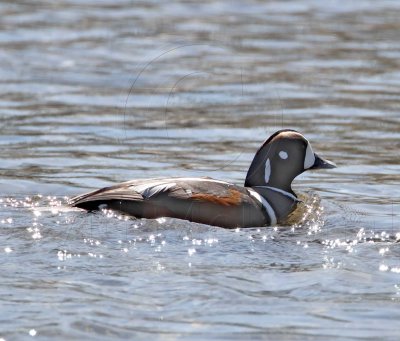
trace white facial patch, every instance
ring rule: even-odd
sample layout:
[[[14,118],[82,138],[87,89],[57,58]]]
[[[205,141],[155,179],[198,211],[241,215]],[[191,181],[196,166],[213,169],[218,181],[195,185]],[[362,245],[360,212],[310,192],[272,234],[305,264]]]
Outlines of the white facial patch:
[[[270,162],[269,158],[268,158],[265,164],[265,176],[264,174],[265,183],[268,183],[270,178],[271,172]]]
[[[313,166],[315,162],[315,158],[314,153],[312,149],[310,144],[308,142],[307,147],[304,162],[304,169],[307,169]]]
[[[288,153],[284,151],[280,151],[279,153],[279,157],[282,159],[286,160],[288,157]]]

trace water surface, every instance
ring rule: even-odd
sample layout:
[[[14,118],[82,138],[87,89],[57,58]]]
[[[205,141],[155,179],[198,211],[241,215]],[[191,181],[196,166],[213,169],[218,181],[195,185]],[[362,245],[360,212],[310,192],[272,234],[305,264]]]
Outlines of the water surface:
[[[245,6],[240,2],[173,3],[118,1],[60,1],[21,2],[3,1],[0,5],[0,158],[0,272],[0,337],[6,340],[27,339],[78,339],[195,340],[214,339],[353,340],[397,339],[399,334],[400,264],[400,168],[399,164],[400,132],[400,56],[399,25],[400,5],[395,1],[322,2],[318,1],[251,1]],[[64,207],[68,196],[134,178],[174,176],[207,176],[242,184],[255,151],[265,138],[281,127],[299,130],[310,140],[315,151],[340,165],[336,170],[303,173],[295,182],[295,189],[305,200],[303,216],[292,225],[275,228],[229,230],[171,219],[133,220],[111,213],[88,214]]]

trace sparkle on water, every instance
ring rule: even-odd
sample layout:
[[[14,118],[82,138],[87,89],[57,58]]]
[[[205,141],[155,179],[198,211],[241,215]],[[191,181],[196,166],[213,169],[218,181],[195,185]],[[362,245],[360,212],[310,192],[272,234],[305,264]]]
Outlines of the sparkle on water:
[[[321,340],[380,339],[397,340],[399,334],[400,268],[400,187],[398,153],[400,145],[400,84],[399,3],[395,1],[254,1],[250,3],[209,1],[205,3],[84,1],[61,0],[56,2],[0,2],[0,53],[1,163],[0,230],[0,340],[27,339],[72,339],[199,340],[224,339]],[[295,182],[295,190],[302,202],[284,226],[229,230],[168,218],[137,220],[106,209],[93,214],[66,206],[69,196],[134,178],[180,176],[209,176],[241,185],[256,150],[270,134],[281,128],[299,129],[311,143],[314,151],[339,165],[336,169],[302,174]]]

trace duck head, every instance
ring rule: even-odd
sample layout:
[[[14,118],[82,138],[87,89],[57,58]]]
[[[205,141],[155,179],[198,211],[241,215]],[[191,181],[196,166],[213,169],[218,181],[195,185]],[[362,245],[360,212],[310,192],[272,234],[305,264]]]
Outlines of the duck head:
[[[245,187],[264,186],[268,186],[283,190],[292,193],[291,185],[293,180],[299,175],[307,170],[312,169],[335,168],[335,164],[318,156],[313,150],[308,140],[301,134],[295,130],[285,129],[276,132],[268,138],[258,150],[251,164],[246,177]]]

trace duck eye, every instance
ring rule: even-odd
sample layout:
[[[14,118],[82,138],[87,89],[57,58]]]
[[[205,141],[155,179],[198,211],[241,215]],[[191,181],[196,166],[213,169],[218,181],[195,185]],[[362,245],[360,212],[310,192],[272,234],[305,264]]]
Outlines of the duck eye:
[[[279,153],[279,157],[282,159],[286,160],[288,157],[288,153],[284,151],[280,151]]]

